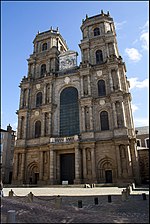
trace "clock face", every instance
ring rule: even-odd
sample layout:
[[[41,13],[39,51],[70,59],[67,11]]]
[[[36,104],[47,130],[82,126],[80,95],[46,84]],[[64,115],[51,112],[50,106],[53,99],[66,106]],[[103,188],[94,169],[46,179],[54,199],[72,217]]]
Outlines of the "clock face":
[[[35,111],[35,116],[38,116],[39,115],[39,111]]]

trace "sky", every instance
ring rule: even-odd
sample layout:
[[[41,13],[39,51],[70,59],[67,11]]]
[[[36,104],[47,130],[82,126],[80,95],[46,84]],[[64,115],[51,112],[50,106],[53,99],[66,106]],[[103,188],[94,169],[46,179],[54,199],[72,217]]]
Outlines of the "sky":
[[[82,19],[85,19],[86,14],[90,17],[101,13],[101,9],[105,13],[109,12],[115,23],[119,53],[126,65],[127,71],[126,75],[130,83],[130,90],[132,97],[132,108],[135,127],[145,126],[149,125],[149,93],[149,83],[148,79],[149,69],[148,64],[149,58],[149,5],[148,1],[132,1],[125,2],[121,1],[59,1],[2,1],[1,4],[1,128],[6,129],[8,124],[12,125],[13,130],[16,130],[18,121],[16,112],[19,108],[20,92],[19,84],[24,76],[27,76],[28,67],[27,60],[33,52],[33,41],[37,33],[49,30],[51,26],[55,29],[58,27],[60,33],[66,41],[68,46],[69,50],[73,50],[78,52],[78,66],[81,61],[81,57],[79,45],[82,38],[82,34],[80,28],[82,24]]]

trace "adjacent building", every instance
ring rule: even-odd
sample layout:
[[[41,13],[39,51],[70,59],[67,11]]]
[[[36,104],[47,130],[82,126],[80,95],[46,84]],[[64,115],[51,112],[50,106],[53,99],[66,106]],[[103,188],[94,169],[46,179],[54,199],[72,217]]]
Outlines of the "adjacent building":
[[[1,136],[0,134],[1,138],[1,178],[3,183],[6,184],[11,184],[12,179],[13,165],[14,145],[15,147],[15,131],[13,131],[11,125],[10,127],[10,123],[7,127],[7,130],[1,129],[0,128]]]
[[[145,126],[143,127],[138,127],[136,128],[137,138],[137,148],[139,160],[140,171],[141,181],[144,184],[149,183],[149,126]]]
[[[58,30],[52,29],[37,34],[33,42],[33,51],[28,60],[28,72],[27,77],[24,76],[20,84],[20,105],[17,112],[18,116],[18,131],[16,145],[14,153],[13,184],[24,184],[29,183],[42,185],[55,184],[62,184],[64,180],[70,184],[89,183],[113,183],[119,185],[131,182],[140,183],[137,149],[136,146],[136,136],[133,121],[131,106],[131,95],[129,89],[130,85],[126,75],[126,68],[125,63],[119,53],[117,44],[116,33],[113,19],[109,14],[102,11],[100,14],[90,17],[86,16],[81,25],[82,39],[79,45],[82,57],[82,61],[77,66],[77,57],[78,53],[69,49],[65,41]]]

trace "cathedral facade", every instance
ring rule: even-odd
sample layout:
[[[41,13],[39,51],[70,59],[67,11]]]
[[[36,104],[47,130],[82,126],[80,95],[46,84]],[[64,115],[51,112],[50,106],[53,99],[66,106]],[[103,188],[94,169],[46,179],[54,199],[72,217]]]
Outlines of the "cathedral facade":
[[[25,184],[50,185],[66,183],[70,184],[93,183],[113,183],[117,185],[132,182],[139,182],[139,170],[136,143],[136,138],[133,121],[131,106],[131,95],[129,91],[129,82],[126,76],[126,67],[124,62],[118,51],[114,22],[109,13],[105,14],[101,10],[101,14],[90,17],[86,16],[81,25],[82,39],[79,45],[81,51],[82,59],[79,67],[77,64],[77,52],[69,50],[65,41],[57,29],[51,29],[37,34],[33,42],[34,49],[28,60],[28,72],[27,77],[24,76],[20,84],[21,89],[19,110],[17,111],[18,117],[18,129],[16,145],[14,155],[13,180],[13,184]]]

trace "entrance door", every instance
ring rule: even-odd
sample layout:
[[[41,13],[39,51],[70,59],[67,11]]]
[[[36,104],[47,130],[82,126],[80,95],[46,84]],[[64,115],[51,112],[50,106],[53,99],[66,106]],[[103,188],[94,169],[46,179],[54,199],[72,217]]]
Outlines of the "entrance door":
[[[37,183],[39,179],[39,173],[35,173],[34,176],[34,184],[38,184]]]
[[[64,154],[60,155],[60,174],[61,184],[63,180],[64,181],[68,181],[69,184],[73,184],[75,182],[73,182],[75,178],[75,156],[72,152],[71,154]]]
[[[112,170],[106,170],[105,173],[106,183],[112,183]]]

